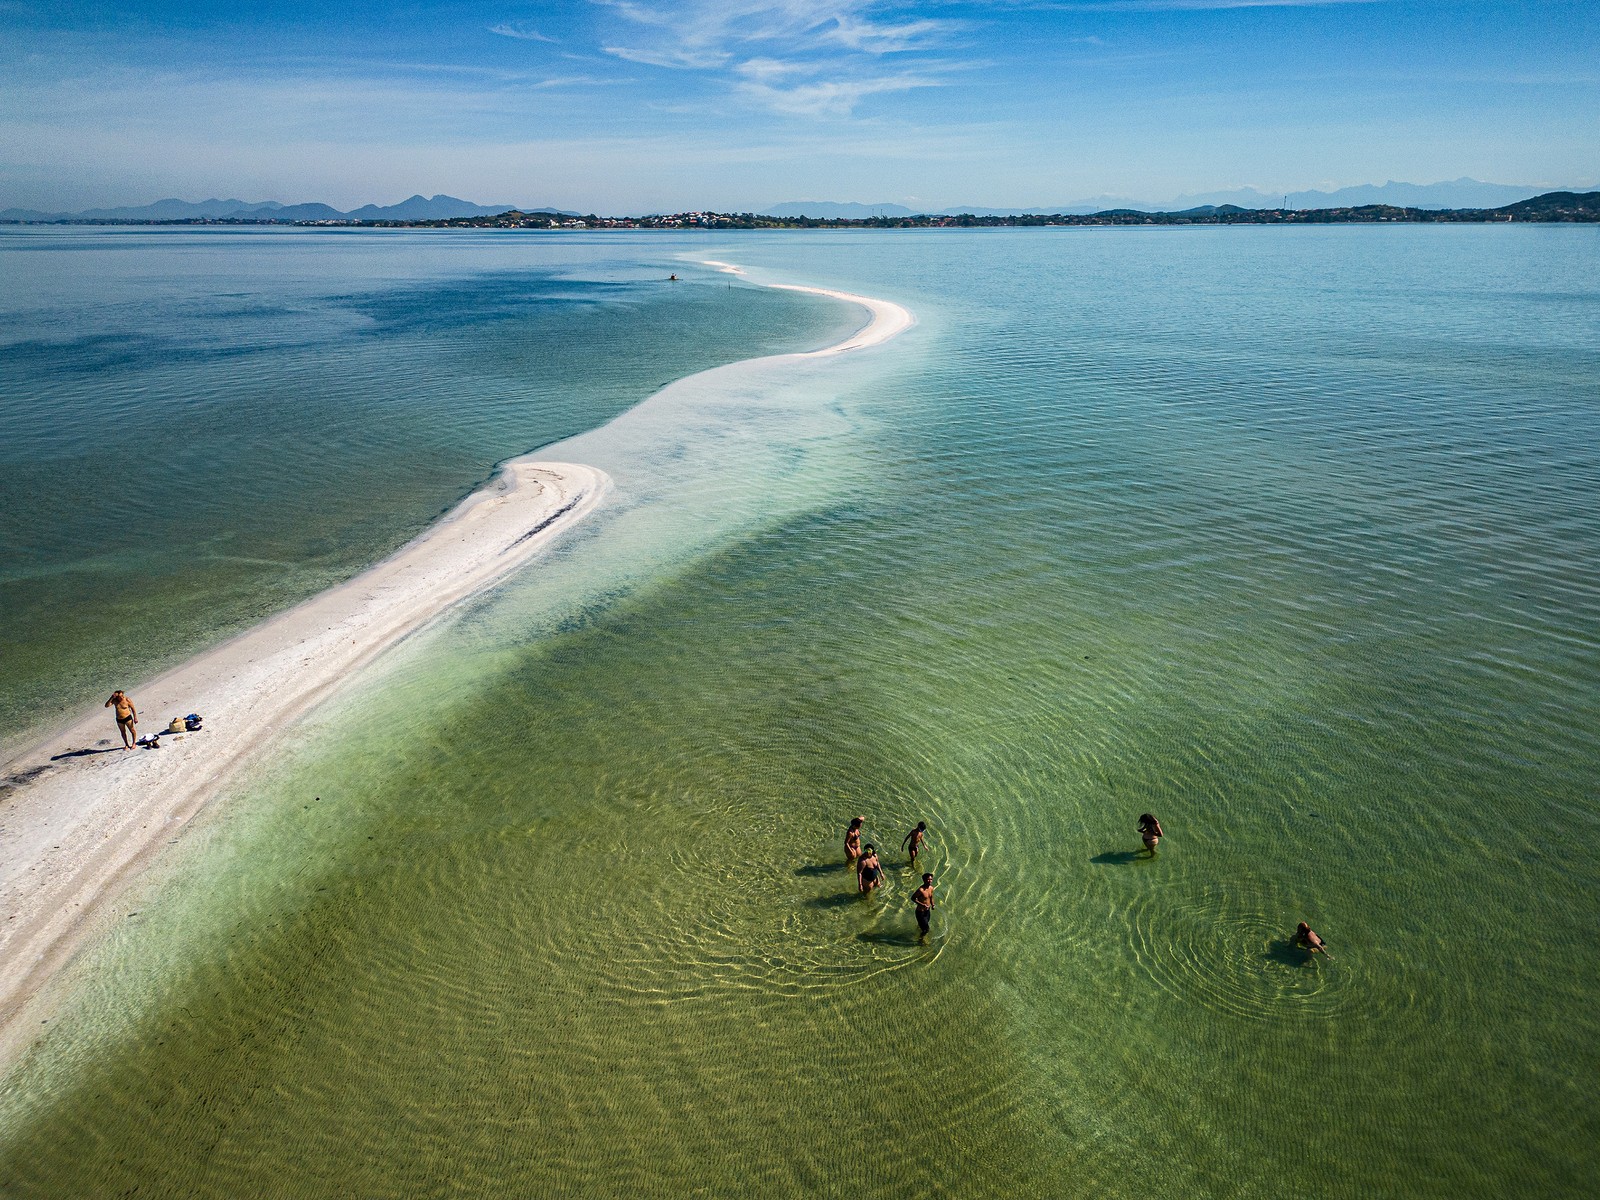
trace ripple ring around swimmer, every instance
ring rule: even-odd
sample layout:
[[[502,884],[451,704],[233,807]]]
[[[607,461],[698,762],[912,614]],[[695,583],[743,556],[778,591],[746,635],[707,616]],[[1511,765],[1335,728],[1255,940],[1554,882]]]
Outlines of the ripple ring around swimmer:
[[[1352,971],[1335,962],[1315,959],[1290,944],[1292,906],[1260,894],[1247,883],[1235,881],[1226,885],[1210,884],[1188,899],[1166,892],[1139,905],[1132,917],[1133,950],[1140,967],[1162,988],[1178,998],[1199,1003],[1206,1008],[1252,1019],[1326,1018],[1352,1003]]]

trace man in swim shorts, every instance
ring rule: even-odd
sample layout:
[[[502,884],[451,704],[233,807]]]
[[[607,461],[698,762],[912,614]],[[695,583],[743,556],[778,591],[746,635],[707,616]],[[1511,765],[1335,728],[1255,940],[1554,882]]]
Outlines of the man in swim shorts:
[[[915,912],[921,938],[926,938],[930,931],[931,913],[934,906],[934,876],[930,873],[925,873],[922,877],[922,886],[913,893]]]
[[[870,843],[865,846],[864,853],[857,866],[858,880],[858,890],[862,895],[883,886],[883,871],[874,846]]]
[[[906,835],[902,843],[902,847],[909,850],[909,861],[911,865],[915,865],[921,845],[926,836],[926,821],[919,821],[915,829]]]
[[[137,714],[134,704],[124,691],[118,689],[112,693],[103,707],[114,707],[116,722],[124,743],[124,749],[131,749],[137,743],[137,734],[136,730]]]

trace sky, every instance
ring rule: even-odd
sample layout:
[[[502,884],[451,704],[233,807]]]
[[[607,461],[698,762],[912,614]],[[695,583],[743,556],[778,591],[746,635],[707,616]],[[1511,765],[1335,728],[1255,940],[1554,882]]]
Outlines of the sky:
[[[82,3],[77,0],[0,0],[0,205],[60,210],[178,197],[327,202],[341,209],[441,192],[479,202],[616,214],[708,209],[739,212],[797,199],[900,203],[915,208],[1058,205],[1104,195],[1157,199],[1250,186],[1272,193],[1395,180],[1424,183],[1461,177],[1553,188],[1600,186],[1600,0],[1006,0],[897,3],[872,0],[489,0]]]

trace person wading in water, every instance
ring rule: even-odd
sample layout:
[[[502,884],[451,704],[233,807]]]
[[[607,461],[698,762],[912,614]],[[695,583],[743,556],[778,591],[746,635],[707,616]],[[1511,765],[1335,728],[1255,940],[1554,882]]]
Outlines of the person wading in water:
[[[864,823],[864,817],[858,815],[851,820],[845,836],[846,865],[856,862],[861,854],[862,827]]]
[[[1327,956],[1327,950],[1322,938],[1311,929],[1308,924],[1302,921],[1297,926],[1293,939],[1295,944],[1308,950],[1309,954],[1321,953]]]
[[[919,821],[915,829],[907,834],[902,843],[902,849],[909,849],[909,863],[914,866],[917,860],[920,847],[926,836],[926,821]]]
[[[1153,814],[1145,813],[1138,818],[1137,826],[1140,833],[1145,850],[1151,855],[1155,854],[1160,838],[1165,835],[1158,820]]]
[[[915,907],[915,913],[920,933],[920,938],[925,940],[930,931],[931,915],[935,902],[934,897],[934,876],[930,873],[925,873],[922,877],[922,886],[915,891],[912,896]]]
[[[858,891],[864,895],[883,885],[883,871],[873,844],[866,844],[865,852],[858,865]]]

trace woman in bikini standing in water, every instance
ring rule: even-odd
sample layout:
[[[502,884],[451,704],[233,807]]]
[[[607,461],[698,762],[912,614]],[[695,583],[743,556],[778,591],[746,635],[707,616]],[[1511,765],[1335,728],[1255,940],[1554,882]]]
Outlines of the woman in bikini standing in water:
[[[1139,817],[1137,825],[1145,849],[1151,856],[1155,855],[1159,841],[1163,834],[1162,828],[1157,818],[1151,814],[1145,813]]]
[[[864,817],[858,815],[850,821],[845,838],[846,865],[855,863],[861,854],[861,842]]]
[[[858,892],[864,895],[883,885],[883,872],[874,846],[870,843],[865,846],[865,852],[858,865]]]

